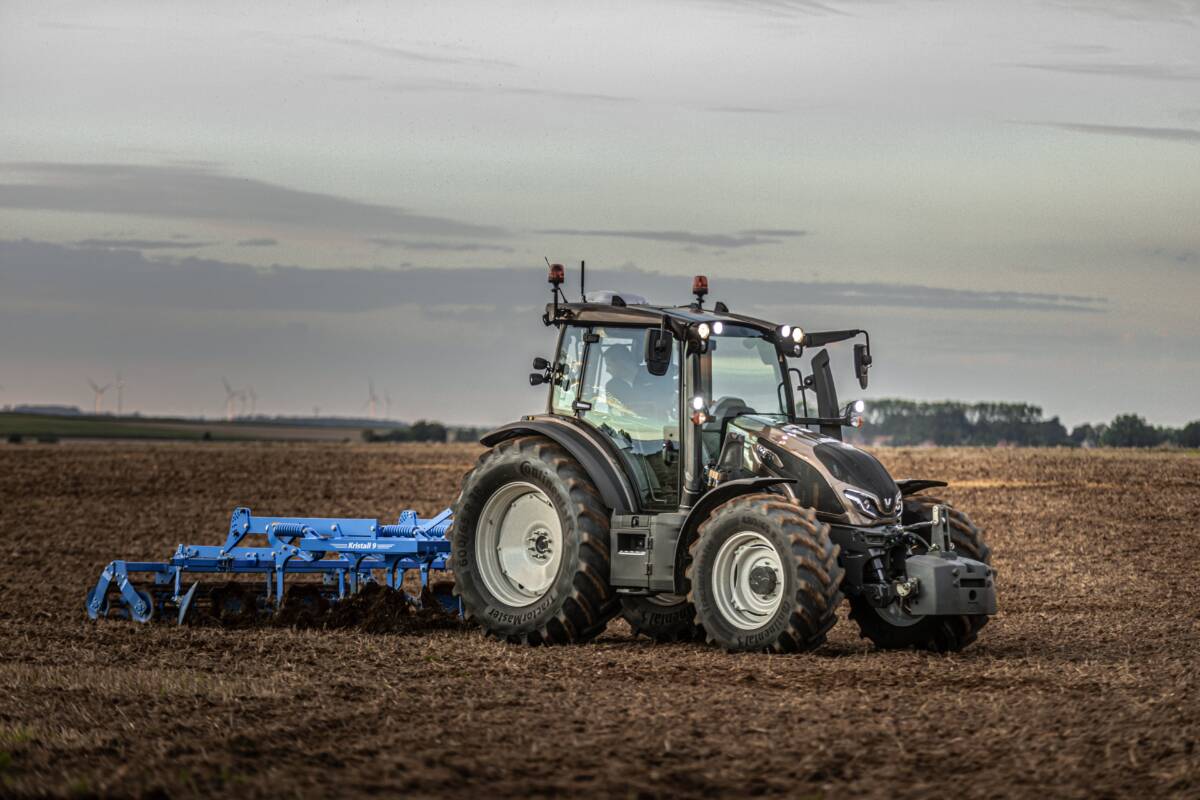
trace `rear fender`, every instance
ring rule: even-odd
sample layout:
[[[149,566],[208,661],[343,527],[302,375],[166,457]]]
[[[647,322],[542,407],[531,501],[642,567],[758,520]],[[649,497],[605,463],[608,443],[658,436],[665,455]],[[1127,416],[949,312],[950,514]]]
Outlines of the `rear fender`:
[[[602,434],[569,418],[552,415],[539,415],[508,424],[487,433],[480,440],[481,444],[492,447],[506,440],[526,435],[540,435],[549,438],[564,448],[579,462],[598,490],[605,505],[615,514],[630,514],[639,512],[637,497],[616,456],[608,451],[608,445]]]
[[[778,485],[795,483],[795,479],[774,477],[759,477],[728,481],[706,492],[687,513],[676,542],[674,579],[675,583],[675,592],[681,594],[685,592],[683,572],[687,554],[702,522],[720,505],[739,496],[763,491]]]

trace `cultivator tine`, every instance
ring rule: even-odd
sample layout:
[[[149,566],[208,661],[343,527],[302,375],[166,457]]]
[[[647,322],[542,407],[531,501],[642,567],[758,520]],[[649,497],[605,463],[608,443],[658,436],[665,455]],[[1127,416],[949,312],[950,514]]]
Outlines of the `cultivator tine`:
[[[178,624],[183,625],[187,617],[195,595],[199,586],[199,582],[194,582],[180,600],[178,616]]]
[[[231,515],[228,535],[220,546],[180,544],[168,562],[110,562],[87,597],[86,610],[90,619],[120,615],[144,622],[151,619],[157,611],[177,610],[176,619],[181,625],[196,613],[196,604],[203,597],[210,605],[214,617],[230,624],[245,624],[258,615],[260,608],[278,613],[291,593],[287,579],[299,576],[320,576],[321,584],[306,584],[302,594],[307,597],[315,592],[323,603],[338,602],[376,582],[375,573],[381,571],[384,585],[399,591],[409,570],[417,570],[422,590],[428,590],[431,571],[445,570],[450,548],[446,535],[453,518],[450,509],[424,520],[413,511],[403,511],[395,524],[380,524],[377,520],[349,518],[339,519],[254,517],[248,508],[237,508]],[[184,573],[257,576],[263,584],[231,580],[200,593],[194,579],[184,592]],[[131,573],[153,574],[154,584],[140,590],[129,581]],[[250,536],[265,536],[267,547],[246,545]]]

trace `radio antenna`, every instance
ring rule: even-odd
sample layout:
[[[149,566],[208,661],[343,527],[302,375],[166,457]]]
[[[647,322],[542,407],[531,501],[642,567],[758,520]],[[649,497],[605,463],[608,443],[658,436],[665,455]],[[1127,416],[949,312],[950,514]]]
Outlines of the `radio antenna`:
[[[581,259],[580,274],[580,289],[582,302],[586,303],[585,282],[585,261]]]

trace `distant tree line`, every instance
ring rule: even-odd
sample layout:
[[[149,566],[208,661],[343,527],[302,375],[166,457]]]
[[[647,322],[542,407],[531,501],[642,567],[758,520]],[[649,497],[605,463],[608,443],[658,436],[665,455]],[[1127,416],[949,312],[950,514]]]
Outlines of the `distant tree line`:
[[[1121,414],[1106,424],[1082,424],[1068,431],[1056,416],[1046,420],[1040,407],[1022,403],[999,403],[925,402],[897,399],[882,399],[867,403],[866,420],[870,427],[853,432],[859,441],[897,445],[982,446],[1007,445],[1011,446],[1152,447],[1163,446],[1200,447],[1200,419],[1180,428],[1152,426],[1137,414]]]
[[[368,429],[362,431],[362,439],[367,442],[433,442],[464,441],[475,442],[485,433],[486,429],[467,427],[449,427],[439,422],[427,420],[419,420],[409,425],[386,429],[381,431]]]
[[[866,415],[867,428],[849,429],[848,440],[867,444],[960,446],[1085,447],[1148,447],[1173,446],[1200,449],[1200,419],[1180,428],[1153,426],[1137,414],[1121,414],[1106,424],[1081,424],[1068,431],[1058,417],[1044,418],[1041,407],[1022,403],[968,403],[949,401],[927,402],[898,399],[868,401]],[[437,421],[419,420],[409,425],[380,430],[364,429],[361,437],[368,442],[418,442],[477,441],[487,429],[466,427],[449,427]]]

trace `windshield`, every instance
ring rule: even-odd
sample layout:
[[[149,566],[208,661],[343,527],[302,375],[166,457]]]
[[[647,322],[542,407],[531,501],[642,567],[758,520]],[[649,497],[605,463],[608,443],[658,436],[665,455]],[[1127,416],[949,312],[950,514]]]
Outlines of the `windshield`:
[[[712,414],[719,418],[748,411],[771,415],[787,415],[782,384],[784,380],[776,347],[753,329],[727,325],[724,332],[709,339],[710,398]]]

